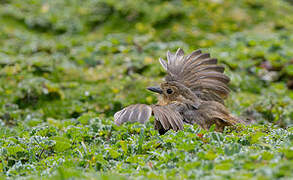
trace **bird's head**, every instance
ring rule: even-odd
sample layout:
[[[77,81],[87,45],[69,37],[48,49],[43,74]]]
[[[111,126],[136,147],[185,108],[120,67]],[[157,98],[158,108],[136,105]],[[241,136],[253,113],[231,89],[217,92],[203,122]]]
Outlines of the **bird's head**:
[[[191,90],[182,84],[178,82],[174,81],[163,82],[160,86],[158,86],[148,87],[147,89],[153,92],[159,93],[162,97],[163,102],[168,104],[169,103],[173,101],[183,101],[184,99],[188,99],[192,101],[196,101],[197,99],[193,93],[192,94]]]
[[[180,94],[180,90],[178,86],[175,86],[177,85],[173,83],[163,82],[160,86],[148,87],[147,89],[153,92],[159,93],[163,98],[165,102],[171,101],[175,101]]]

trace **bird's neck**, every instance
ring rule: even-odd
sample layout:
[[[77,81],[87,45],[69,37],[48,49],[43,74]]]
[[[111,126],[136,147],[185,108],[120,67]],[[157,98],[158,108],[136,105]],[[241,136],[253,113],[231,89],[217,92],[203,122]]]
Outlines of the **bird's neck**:
[[[199,103],[201,102],[196,100],[185,98],[184,96],[180,95],[175,98],[177,99],[172,99],[172,100],[167,98],[163,96],[159,96],[158,98],[158,102],[157,104],[162,106],[167,105],[172,103],[176,103],[180,104],[184,103],[185,104],[192,104]]]
[[[171,103],[173,101],[171,101],[163,96],[159,96],[158,99],[158,103],[156,104],[163,106]]]

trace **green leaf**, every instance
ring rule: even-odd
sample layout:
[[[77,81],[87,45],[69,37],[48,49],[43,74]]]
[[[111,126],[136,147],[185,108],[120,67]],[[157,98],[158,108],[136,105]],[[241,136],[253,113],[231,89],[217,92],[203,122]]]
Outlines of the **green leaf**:
[[[55,140],[56,144],[55,143],[54,150],[57,152],[63,152],[71,148],[71,143],[69,139],[68,141],[68,139],[64,137],[57,136],[51,139]]]

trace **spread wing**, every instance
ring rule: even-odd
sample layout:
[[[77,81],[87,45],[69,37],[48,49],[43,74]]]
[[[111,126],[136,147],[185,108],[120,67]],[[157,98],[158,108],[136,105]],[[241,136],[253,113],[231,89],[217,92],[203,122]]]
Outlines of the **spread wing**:
[[[152,113],[152,109],[150,106],[143,104],[134,104],[136,105],[131,105],[119,111],[114,114],[114,120],[116,125],[121,125],[122,123],[129,122],[138,122],[143,124],[147,121],[148,121]]]
[[[167,130],[172,129],[176,131],[184,129],[183,128],[183,119],[181,115],[173,108],[169,105],[164,106],[154,105],[151,106],[143,104],[134,104],[136,105],[131,105],[119,111],[114,114],[114,120],[116,125],[120,125],[126,122],[138,122],[143,124],[143,123],[147,122],[152,114],[153,113],[156,121],[160,122],[160,123],[166,131]]]
[[[210,57],[210,54],[206,53],[202,53],[201,50],[197,50],[188,55],[184,56],[184,52],[180,47],[174,55],[168,51],[167,54],[167,62],[160,58],[159,60],[161,64],[168,74],[165,78],[166,81],[176,81],[181,83],[187,87],[201,99],[205,101],[216,101],[222,103],[229,93],[229,89],[227,85],[230,81],[229,77],[223,74],[224,70],[224,67],[217,64],[217,59]]]

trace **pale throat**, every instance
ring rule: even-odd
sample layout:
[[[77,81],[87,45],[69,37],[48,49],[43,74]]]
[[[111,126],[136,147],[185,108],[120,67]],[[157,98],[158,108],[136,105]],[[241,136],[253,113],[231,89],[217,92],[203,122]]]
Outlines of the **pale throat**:
[[[187,99],[183,96],[182,95],[176,96],[177,97],[171,99],[171,98],[166,97],[162,95],[159,95],[158,98],[158,103],[156,104],[161,105],[162,105],[162,106],[175,103],[178,104],[176,103],[182,104],[180,103],[185,102],[189,99]]]

